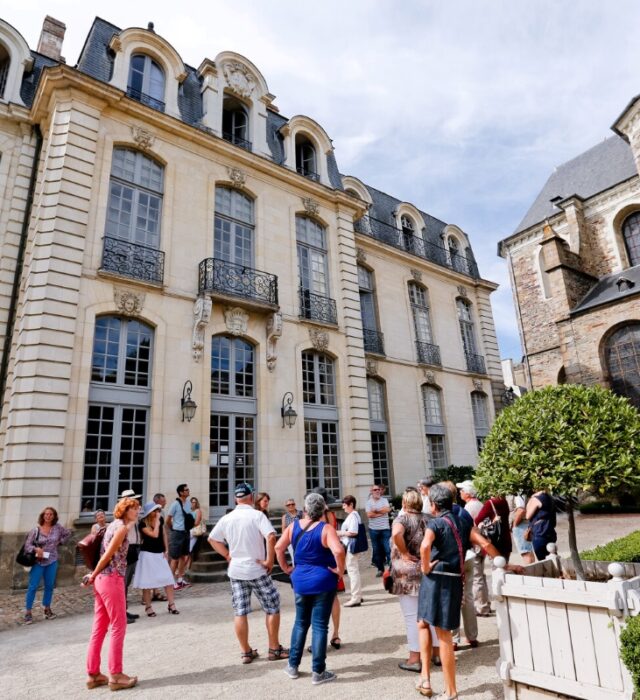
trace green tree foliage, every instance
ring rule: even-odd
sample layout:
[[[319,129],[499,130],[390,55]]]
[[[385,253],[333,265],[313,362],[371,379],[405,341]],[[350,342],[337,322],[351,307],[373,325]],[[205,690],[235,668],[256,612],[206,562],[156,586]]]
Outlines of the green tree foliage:
[[[484,445],[474,482],[482,494],[504,494],[545,490],[563,497],[576,496],[582,490],[605,494],[627,487],[640,485],[640,413],[626,400],[599,386],[561,385],[530,392],[500,413]],[[569,536],[572,555],[577,571],[581,571],[576,544],[572,509],[569,502]]]
[[[593,549],[582,552],[580,556],[583,560],[621,562],[640,563],[640,529],[622,538],[616,539],[604,545],[598,546]]]
[[[635,686],[636,694],[640,694],[640,616],[627,619],[627,623],[620,635],[620,652],[622,659],[631,675]]]

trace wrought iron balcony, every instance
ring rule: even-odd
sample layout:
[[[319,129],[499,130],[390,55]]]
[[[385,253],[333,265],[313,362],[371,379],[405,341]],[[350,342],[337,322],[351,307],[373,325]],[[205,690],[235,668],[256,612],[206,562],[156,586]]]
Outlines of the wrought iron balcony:
[[[365,352],[376,353],[374,354],[384,355],[384,334],[376,330],[363,328],[363,332],[364,348]]]
[[[470,372],[481,374],[486,374],[486,370],[484,357],[481,355],[473,353],[465,352],[465,356],[467,369]]]
[[[425,364],[441,366],[441,359],[439,346],[431,343],[420,341],[416,341],[416,345],[418,360],[419,364]]]
[[[319,174],[313,171],[306,167],[302,166],[297,166],[296,170],[300,174],[307,178],[316,182],[319,182],[320,178]]]
[[[274,307],[278,305],[278,276],[216,258],[208,258],[201,261],[199,265],[199,294],[210,293],[243,299]]]
[[[331,298],[312,293],[309,290],[299,289],[300,301],[300,318],[307,319],[337,325],[337,313],[336,302]]]
[[[228,141],[248,151],[252,152],[252,142],[242,138],[235,134],[230,132],[223,132],[223,139]]]
[[[164,268],[164,252],[153,248],[129,242],[121,239],[105,236],[101,269],[105,271],[112,272],[130,278],[158,284],[163,284]]]
[[[127,86],[127,95],[136,100],[159,111],[165,112],[165,102],[149,95],[131,86]]]

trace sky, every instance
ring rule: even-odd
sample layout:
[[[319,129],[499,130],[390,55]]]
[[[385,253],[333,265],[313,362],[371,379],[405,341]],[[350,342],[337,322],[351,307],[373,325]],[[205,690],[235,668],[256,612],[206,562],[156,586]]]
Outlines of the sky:
[[[640,46],[634,30],[640,25],[640,2],[636,0],[386,0],[213,0],[184,4],[162,0],[100,3],[72,0],[0,0],[0,16],[19,30],[32,48],[36,48],[45,13],[65,22],[67,30],[62,53],[73,66],[96,14],[122,28],[155,22],[155,30],[174,46],[186,63],[197,67],[205,56],[212,59],[221,51],[230,49],[246,56],[261,70],[283,116],[306,114],[320,123],[331,137],[340,170],[444,220],[460,226],[470,237],[482,276],[501,285],[491,298],[502,357],[522,357],[506,262],[497,256],[497,242],[513,232],[554,168],[609,136],[610,127],[632,97],[640,92]]]

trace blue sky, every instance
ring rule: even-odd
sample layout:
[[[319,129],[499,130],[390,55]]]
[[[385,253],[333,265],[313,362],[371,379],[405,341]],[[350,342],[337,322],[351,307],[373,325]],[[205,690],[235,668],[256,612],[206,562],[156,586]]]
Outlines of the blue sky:
[[[165,37],[191,66],[226,49],[242,53],[259,66],[283,115],[307,114],[321,123],[332,138],[341,172],[353,175],[448,222],[457,224],[470,235],[482,275],[501,284],[492,301],[502,356],[518,358],[521,353],[505,261],[496,256],[496,242],[513,231],[554,168],[610,135],[609,127],[633,95],[640,93],[640,45],[634,32],[640,24],[640,3],[636,0],[571,0],[395,0],[324,0],[320,3],[298,0],[220,0],[182,5],[190,12],[178,15],[176,2],[77,2],[73,0],[23,0],[0,7],[0,15],[20,30],[31,47],[36,47],[45,12],[67,24],[63,54],[73,66],[95,14],[121,27],[142,26],[154,20],[157,32]]]

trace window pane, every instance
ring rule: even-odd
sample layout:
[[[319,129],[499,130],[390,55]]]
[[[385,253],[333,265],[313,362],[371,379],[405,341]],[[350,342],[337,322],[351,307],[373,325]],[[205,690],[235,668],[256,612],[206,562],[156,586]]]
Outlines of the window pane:
[[[636,212],[628,217],[625,221],[623,227],[623,235],[629,259],[630,266],[635,266],[640,264],[640,212]]]
[[[474,425],[476,429],[488,429],[489,423],[486,396],[480,392],[471,392],[473,416],[474,418]]]
[[[389,463],[387,449],[387,434],[384,432],[371,432],[373,471],[374,484],[383,484],[390,488],[390,476]]]
[[[211,392],[215,395],[230,395],[230,366],[231,344],[229,338],[221,336],[215,336],[212,341],[211,378]]]
[[[384,388],[382,382],[371,378],[367,379],[370,420],[381,421],[386,421],[384,398]]]
[[[445,439],[443,435],[427,435],[428,460],[432,470],[447,468],[447,459],[446,454]]]
[[[111,406],[89,405],[88,410],[87,430],[84,459],[84,467],[82,491],[82,510],[88,510],[93,511],[100,508],[106,511],[110,510],[109,494],[112,460],[112,440],[114,429],[115,408]],[[106,464],[106,468],[99,466]]]
[[[315,370],[314,357],[314,353],[310,352],[302,352],[302,368],[303,390],[303,403],[310,404],[315,404],[316,402]]]
[[[254,396],[255,375],[254,354],[253,346],[240,338],[231,338],[224,336],[215,336],[212,341],[211,376],[211,392],[215,395],[249,398]]]
[[[426,386],[422,387],[425,416],[425,424],[439,426],[444,425],[443,421],[441,402],[441,393],[438,388],[430,386]]]
[[[96,321],[92,362],[92,371],[91,380],[95,382],[102,382],[115,384],[117,380],[117,375],[120,337],[120,319],[112,317],[99,317]]]
[[[146,387],[150,386],[150,353],[152,333],[150,328],[136,321],[128,321],[124,384],[133,386]]]
[[[303,393],[303,402],[307,404],[324,405],[331,406],[335,405],[335,389],[333,360],[327,355],[306,350],[302,355]]]
[[[605,346],[605,362],[608,372],[612,390],[617,394],[627,397],[633,405],[640,409],[640,323],[630,323],[616,330],[608,339]]]

